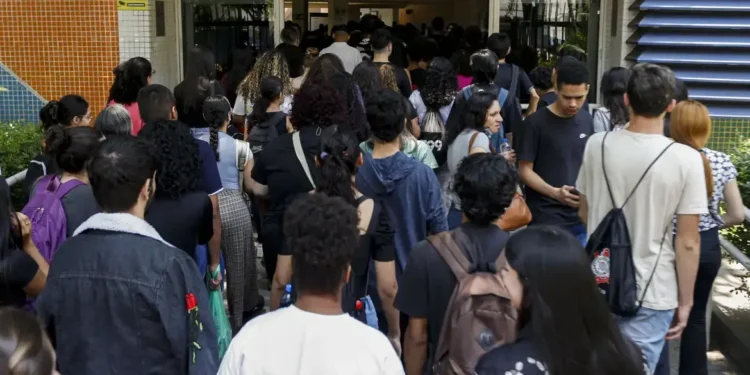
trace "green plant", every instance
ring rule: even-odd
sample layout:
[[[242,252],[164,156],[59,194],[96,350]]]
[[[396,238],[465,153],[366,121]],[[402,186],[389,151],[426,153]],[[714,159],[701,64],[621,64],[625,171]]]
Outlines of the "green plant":
[[[13,123],[0,123],[0,168],[2,168],[2,177],[7,178],[26,169],[29,163],[35,156],[41,152],[41,144],[42,132],[40,127],[36,124],[15,122]],[[26,198],[24,193],[22,183],[18,183],[11,188],[11,197],[15,208],[20,209],[25,203]]]
[[[745,139],[738,142],[733,150],[729,152],[730,157],[738,172],[737,182],[739,187],[743,202],[750,202],[750,139]],[[742,225],[721,231],[722,236],[734,245],[741,251],[750,256],[750,226],[746,221]],[[736,288],[733,292],[750,297],[750,291],[747,287],[746,281],[750,278],[750,273],[745,273],[745,275],[740,277],[742,283],[740,287]]]

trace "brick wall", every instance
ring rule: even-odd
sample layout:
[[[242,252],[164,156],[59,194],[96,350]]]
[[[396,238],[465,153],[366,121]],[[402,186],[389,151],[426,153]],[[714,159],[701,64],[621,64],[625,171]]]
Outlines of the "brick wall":
[[[88,100],[94,113],[102,109],[105,104],[112,79],[112,71],[119,61],[118,14],[115,0],[3,0],[0,5],[0,69],[8,87],[0,90],[0,121],[8,121],[12,115],[18,119],[35,119],[40,103],[73,93],[81,95]]]

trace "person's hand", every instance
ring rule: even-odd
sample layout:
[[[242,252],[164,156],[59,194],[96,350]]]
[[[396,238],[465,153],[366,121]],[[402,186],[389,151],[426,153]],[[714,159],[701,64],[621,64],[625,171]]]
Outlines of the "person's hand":
[[[574,208],[578,208],[580,203],[580,199],[579,195],[573,193],[575,187],[565,185],[556,189],[555,198],[562,203],[569,206]]]
[[[20,229],[21,235],[24,241],[30,240],[31,228],[31,223],[29,218],[23,213],[17,212],[16,216]]]
[[[516,161],[516,153],[514,150],[510,150],[501,154],[509,163],[513,163],[513,165]]]
[[[402,350],[400,338],[400,333],[398,334],[390,334],[388,335],[388,339],[399,357],[401,357],[402,353]]]
[[[666,338],[668,340],[674,340],[680,338],[687,324],[690,313],[692,309],[692,305],[686,306],[680,305],[676,311],[676,313],[673,319],[672,326],[667,333]]]
[[[222,274],[220,271],[215,279],[213,275],[216,270],[220,265],[220,264],[216,263],[218,264],[210,264],[209,267],[209,274],[210,272],[209,281],[209,285],[212,290],[220,290],[222,283]]]

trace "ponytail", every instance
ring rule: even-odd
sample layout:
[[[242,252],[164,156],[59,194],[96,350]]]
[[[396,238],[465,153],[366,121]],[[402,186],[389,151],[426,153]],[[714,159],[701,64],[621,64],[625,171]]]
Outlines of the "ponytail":
[[[710,162],[705,154],[702,150],[699,150],[702,158],[704,170],[704,175],[709,202],[713,196],[715,186],[714,185],[713,175],[712,168]]]
[[[271,103],[279,98],[283,93],[284,88],[283,83],[280,78],[273,76],[267,76],[261,80],[259,89],[260,93],[255,100],[253,104],[253,110],[249,118],[250,125],[253,126],[268,121],[269,117],[267,111]]]
[[[210,96],[203,102],[203,115],[209,126],[209,132],[210,134],[209,143],[215,154],[217,162],[221,159],[218,150],[218,145],[219,141],[218,136],[218,132],[229,120],[229,115],[231,111],[231,107],[227,99],[223,96]]]
[[[316,190],[329,196],[342,198],[353,206],[357,205],[352,181],[352,177],[356,174],[358,161],[362,152],[358,145],[356,135],[345,129],[334,125],[325,129],[322,134],[320,152],[317,157],[320,165],[320,172],[321,180]]]
[[[45,132],[50,128],[55,125],[60,125],[58,118],[59,102],[55,100],[51,100],[39,111],[39,117],[42,124],[42,127]]]
[[[263,97],[258,97],[253,104],[253,109],[250,115],[249,120],[250,125],[254,126],[262,123],[268,121],[269,116],[267,111],[271,103],[271,101]]]
[[[45,132],[52,126],[59,125],[66,127],[70,126],[76,117],[84,118],[89,110],[89,104],[85,99],[77,95],[67,95],[62,97],[59,101],[53,100],[48,102],[39,112],[39,117],[42,124],[42,127]]]

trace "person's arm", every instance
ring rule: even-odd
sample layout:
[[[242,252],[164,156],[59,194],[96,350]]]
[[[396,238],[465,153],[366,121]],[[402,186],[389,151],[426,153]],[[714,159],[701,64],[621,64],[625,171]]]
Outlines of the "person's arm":
[[[221,218],[218,199],[218,194],[209,195],[211,201],[213,213],[213,235],[207,245],[209,252],[209,271],[213,273],[220,264],[221,246],[221,234],[222,230],[221,223]],[[219,278],[210,280],[211,285],[214,289],[218,289],[221,285],[222,278],[219,272]]]
[[[245,140],[247,137],[247,127],[245,123],[247,114],[245,104],[245,97],[238,93],[234,105],[232,112],[233,116],[232,115],[233,122],[236,126],[240,128],[244,128],[245,136]]]
[[[667,334],[667,339],[675,339],[680,337],[687,323],[693,304],[694,289],[700,256],[700,235],[699,231],[700,215],[708,213],[708,204],[707,191],[704,173],[703,160],[696,150],[689,158],[685,158],[686,178],[684,186],[676,212],[677,216],[677,221],[674,247],[678,286],[678,306],[672,327]]]
[[[272,311],[278,309],[280,306],[281,299],[285,291],[285,286],[291,282],[292,272],[292,256],[279,254],[277,258],[277,264],[272,283],[271,292],[271,304],[270,308]]]
[[[724,224],[721,228],[727,228],[744,223],[743,222],[745,217],[745,210],[741,195],[736,180],[733,179],[725,184],[724,191],[724,201],[726,205],[726,213],[722,217]]]
[[[244,183],[243,189],[248,192],[252,192],[252,188],[248,186],[252,185],[252,171],[254,167],[254,159],[251,159],[246,162],[243,172],[243,185]]]
[[[448,230],[447,217],[442,200],[441,186],[435,174],[432,170],[428,170],[425,174],[428,179],[428,200],[429,210],[427,216],[427,223],[428,233],[435,234],[443,232]]]
[[[435,251],[431,244],[426,240],[417,244],[411,251],[403,273],[399,281],[400,287],[396,295],[395,305],[398,309],[410,317],[405,338],[404,355],[404,361],[407,374],[422,375],[423,368],[427,358],[428,340],[428,322],[427,318],[430,312],[429,299],[430,286],[428,282],[428,275],[431,271],[426,262],[427,254]]]
[[[404,356],[405,372],[408,375],[423,375],[424,366],[427,359],[428,345],[428,324],[426,318],[416,318],[410,317],[405,338]]]
[[[526,111],[525,118],[536,112],[538,105],[540,99],[527,73],[519,68],[519,77],[522,90],[529,93],[529,104]]]
[[[390,217],[386,206],[382,205],[377,218],[371,218],[371,220],[377,220],[375,232],[372,238],[373,256],[375,267],[376,281],[378,294],[381,300],[383,309],[389,328],[387,335],[392,344],[400,356],[401,349],[400,342],[401,337],[400,322],[400,315],[394,304],[398,288],[396,276],[395,254],[394,241],[394,232],[390,224]]]
[[[410,120],[410,131],[414,137],[418,139],[421,135],[421,129],[419,125],[418,118],[419,117],[416,117]]]
[[[267,196],[269,191],[267,184],[267,179],[268,177],[266,173],[264,153],[260,153],[257,157],[254,158],[254,164],[250,174],[250,178],[245,178],[244,184],[246,189],[256,196],[261,197]]]

